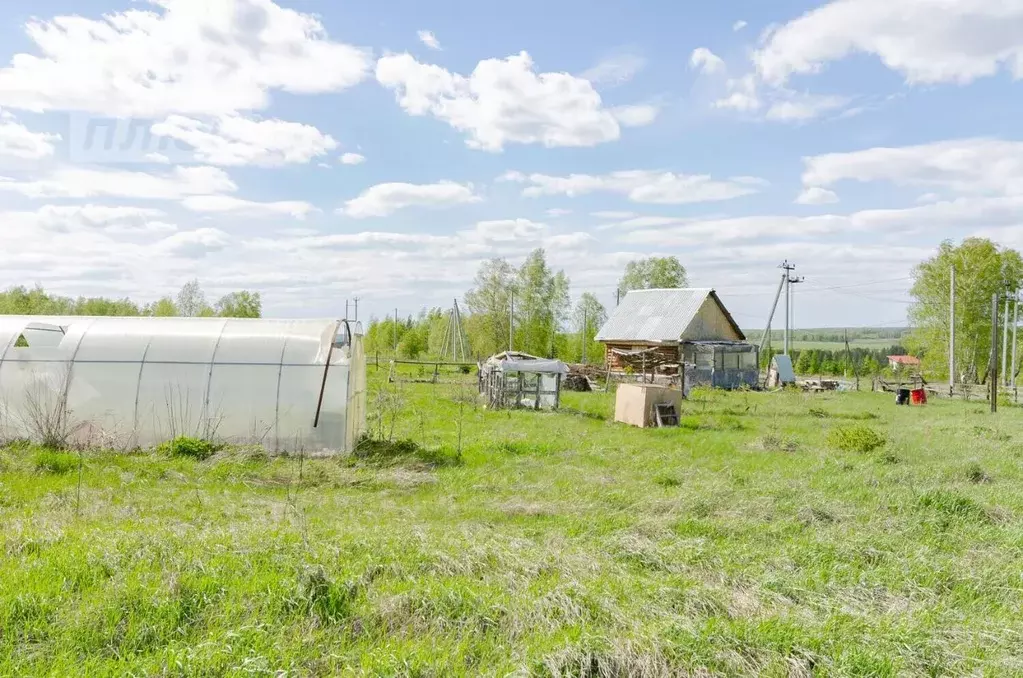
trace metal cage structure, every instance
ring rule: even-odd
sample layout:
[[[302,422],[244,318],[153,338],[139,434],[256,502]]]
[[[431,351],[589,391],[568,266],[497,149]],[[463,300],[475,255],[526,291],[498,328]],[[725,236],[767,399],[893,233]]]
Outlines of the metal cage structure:
[[[725,389],[757,388],[759,379],[759,350],[757,346],[743,342],[719,341],[683,341],[680,348],[685,368],[685,381],[688,387],[703,386]]]
[[[514,409],[555,410],[560,407],[560,392],[563,379],[569,372],[567,365],[561,361],[544,359],[522,353],[504,352],[491,357],[479,367],[479,390],[486,400],[487,407],[493,409]]]
[[[178,436],[195,436],[230,444],[255,444],[274,451],[351,451],[366,427],[366,371],[361,325],[342,320],[305,320],[0,316],[0,439],[41,439],[46,422],[63,425],[69,440],[77,444],[128,449],[155,445]]]

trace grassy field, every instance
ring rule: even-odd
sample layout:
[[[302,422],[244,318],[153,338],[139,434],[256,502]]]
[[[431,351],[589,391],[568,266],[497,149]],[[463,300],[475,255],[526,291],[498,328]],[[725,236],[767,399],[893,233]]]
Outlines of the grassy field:
[[[0,675],[308,676],[357,674],[413,676],[942,675],[1023,673],[1023,471],[1023,420],[1017,408],[990,415],[982,403],[937,401],[924,408],[895,408],[889,395],[695,392],[678,430],[638,430],[611,423],[612,395],[567,393],[561,413],[485,412],[471,398],[471,389],[450,385],[384,385],[377,381],[371,403],[373,433],[387,441],[364,446],[357,456],[336,459],[270,458],[255,451],[223,451],[204,461],[161,454],[85,453],[79,488],[79,457],[16,444],[0,454]]]

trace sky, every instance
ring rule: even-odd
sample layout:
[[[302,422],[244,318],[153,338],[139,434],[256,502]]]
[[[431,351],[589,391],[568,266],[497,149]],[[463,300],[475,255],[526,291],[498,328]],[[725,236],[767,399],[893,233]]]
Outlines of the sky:
[[[715,288],[742,327],[764,327],[785,259],[795,265],[794,322],[797,327],[905,325],[912,269],[944,240],[983,235],[1011,247],[1023,247],[1023,95],[1023,0],[884,0],[683,2],[664,0],[524,0],[514,3],[400,0],[39,0],[0,4],[0,287],[38,284],[55,293],[157,299],[197,277],[210,298],[241,288],[261,292],[267,317],[341,317],[347,301],[359,298],[359,318],[410,313],[463,298],[481,261],[500,256],[516,264],[538,246],[570,277],[573,298],[590,291],[611,307],[626,262],[648,256],[677,256],[695,286]]]

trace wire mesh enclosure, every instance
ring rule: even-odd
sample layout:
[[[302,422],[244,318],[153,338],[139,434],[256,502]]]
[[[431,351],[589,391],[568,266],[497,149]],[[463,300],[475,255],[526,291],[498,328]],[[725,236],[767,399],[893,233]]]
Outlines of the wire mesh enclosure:
[[[560,406],[560,391],[563,379],[568,372],[568,366],[560,361],[541,359],[527,354],[506,352],[491,357],[479,369],[479,391],[486,399],[488,407],[494,409],[511,409],[522,408],[538,410],[543,409],[555,410]]]
[[[706,386],[725,389],[756,388],[759,378],[759,351],[757,346],[743,342],[703,341],[682,341],[682,352],[683,360],[686,365],[685,378],[688,386]]]

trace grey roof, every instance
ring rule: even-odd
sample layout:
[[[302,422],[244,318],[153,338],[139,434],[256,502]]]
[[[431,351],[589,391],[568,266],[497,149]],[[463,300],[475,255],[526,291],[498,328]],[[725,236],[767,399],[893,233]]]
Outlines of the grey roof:
[[[636,290],[628,292],[595,337],[597,341],[607,341],[677,342],[696,316],[707,297],[713,297],[735,329],[743,336],[712,288],[682,288],[671,289]]]

